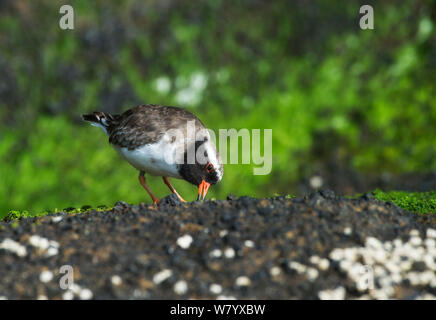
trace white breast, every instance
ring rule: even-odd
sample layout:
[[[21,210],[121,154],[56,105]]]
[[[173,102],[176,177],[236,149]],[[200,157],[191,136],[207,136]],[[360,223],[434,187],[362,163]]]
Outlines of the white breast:
[[[165,176],[177,178],[182,178],[179,173],[178,170],[177,160],[183,157],[183,150],[181,150],[179,144],[170,140],[165,134],[159,141],[154,144],[145,145],[134,150],[130,150],[116,146],[114,146],[118,153],[137,169],[154,176]]]

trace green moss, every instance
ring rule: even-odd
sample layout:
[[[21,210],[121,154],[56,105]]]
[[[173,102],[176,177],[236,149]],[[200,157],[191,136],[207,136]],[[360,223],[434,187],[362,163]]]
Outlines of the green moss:
[[[389,201],[395,204],[400,207],[412,212],[425,213],[436,213],[436,191],[422,192],[417,192],[395,191],[383,192],[382,190],[376,189],[373,193],[376,198],[383,201]]]
[[[113,208],[105,205],[100,205],[95,208],[88,205],[77,208],[71,207],[60,210],[56,208],[53,210],[48,210],[40,212],[30,212],[26,210],[21,211],[17,210],[13,210],[9,211],[7,215],[2,219],[0,221],[10,221],[17,220],[23,218],[39,217],[47,215],[53,213],[65,212],[72,215],[75,214],[80,214],[95,210],[99,212],[107,211]]]
[[[4,220],[8,221],[18,219],[24,217],[31,217],[31,215],[28,211],[24,211],[12,210],[11,212],[10,210],[4,219]]]

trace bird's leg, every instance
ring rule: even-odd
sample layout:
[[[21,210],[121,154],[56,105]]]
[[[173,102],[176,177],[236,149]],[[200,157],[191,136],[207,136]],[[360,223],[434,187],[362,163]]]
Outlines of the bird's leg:
[[[163,176],[162,178],[163,178],[164,183],[168,186],[171,191],[172,192],[179,198],[181,202],[186,202],[177,192],[173,186],[171,184],[168,178],[168,177]]]
[[[149,187],[146,183],[146,181],[145,176],[143,171],[140,171],[139,176],[139,181],[140,183],[144,188],[150,196],[155,204],[157,204],[159,201],[159,199],[154,195]]]

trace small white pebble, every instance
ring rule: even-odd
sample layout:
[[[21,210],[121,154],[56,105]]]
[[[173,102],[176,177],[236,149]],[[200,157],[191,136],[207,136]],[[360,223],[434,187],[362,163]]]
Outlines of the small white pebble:
[[[80,291],[79,298],[82,300],[88,300],[92,299],[93,295],[93,292],[92,294],[91,290],[85,288]]]
[[[299,274],[306,272],[307,268],[307,267],[302,264],[299,263],[294,261],[292,261],[288,263],[288,267],[293,270],[296,270]]]
[[[393,245],[397,248],[398,248],[402,247],[403,243],[401,239],[396,239],[393,241]]]
[[[236,283],[237,286],[241,287],[245,286],[249,286],[251,284],[251,280],[246,276],[241,276],[237,278],[235,283]]]
[[[386,262],[387,258],[387,252],[383,249],[382,249],[374,252],[373,257],[378,263],[384,264]]]
[[[393,273],[391,276],[393,283],[398,284],[402,281],[402,277],[401,277],[400,273]]]
[[[344,300],[345,298],[346,291],[345,290],[343,287],[337,287],[337,288],[329,290],[324,290],[319,292],[318,295],[321,300]]]
[[[219,236],[221,237],[225,237],[228,233],[228,231],[227,230],[223,230],[219,232]]]
[[[193,240],[192,236],[188,235],[185,235],[177,239],[177,244],[183,249],[188,249],[193,241]]]
[[[29,239],[29,244],[41,250],[45,251],[47,250],[46,254],[45,252],[45,257],[49,257],[57,254],[58,252],[57,248],[59,248],[59,243],[55,241],[44,238],[37,235],[32,235]]]
[[[434,273],[433,272],[428,270],[429,271],[422,272],[420,275],[420,281],[421,285],[425,285],[430,284],[434,277]]]
[[[436,240],[431,238],[427,238],[424,242],[427,248],[432,248],[436,247]]]
[[[235,300],[237,299],[233,296],[231,296],[219,295],[217,298],[217,300]]]
[[[352,233],[352,228],[350,227],[346,227],[343,232],[345,235],[351,235]]]
[[[421,238],[417,236],[414,236],[409,240],[412,245],[416,247],[416,246],[420,246],[422,242]]]
[[[308,278],[310,281],[314,281],[318,276],[319,274],[318,270],[317,270],[314,268],[308,268],[307,273]]]
[[[148,296],[147,292],[139,289],[134,289],[133,292],[133,297],[136,299],[143,299],[147,297]]]
[[[74,298],[74,293],[70,290],[68,290],[64,292],[62,296],[63,300],[73,300]]]
[[[246,240],[244,243],[245,246],[249,248],[254,248],[255,244],[252,240]]]
[[[8,238],[2,241],[2,243],[0,243],[0,249],[4,249],[4,250],[12,252],[16,254],[17,256],[22,257],[26,256],[27,254],[27,252],[26,247],[21,245],[20,243]]]
[[[215,249],[211,251],[209,255],[214,258],[220,258],[222,255],[222,251],[219,249]]]
[[[187,282],[183,280],[179,280],[179,281],[175,283],[174,288],[174,292],[179,295],[182,295],[186,293],[188,289],[188,287]]]
[[[50,240],[49,243],[50,247],[59,248],[59,243],[53,240]]]
[[[121,277],[117,275],[113,275],[111,278],[111,283],[116,286],[117,286],[121,285],[122,281]]]
[[[278,276],[281,272],[281,269],[279,267],[275,266],[271,268],[269,272],[270,272],[270,275],[274,277]]]
[[[218,284],[214,284],[216,283],[210,285],[209,289],[212,294],[216,294],[219,295],[222,291],[222,286]]]
[[[419,231],[416,229],[412,229],[409,234],[411,237],[418,236],[419,236]]]
[[[405,260],[407,261],[402,261],[399,263],[399,267],[401,271],[406,272],[404,271],[409,271],[411,269],[412,265],[412,261],[410,260]]]
[[[400,268],[399,268],[398,264],[395,263],[391,260],[390,260],[385,263],[385,268],[389,270],[392,273],[398,273],[400,272]]]
[[[353,263],[349,260],[342,260],[339,264],[339,265],[341,269],[341,270],[346,272],[351,268],[352,264]]]
[[[418,273],[416,272],[410,272],[407,276],[407,278],[413,286],[414,284],[415,286],[420,284],[420,278]]]
[[[343,250],[339,248],[336,249],[334,249],[330,254],[330,258],[333,260],[338,261],[344,258]]]
[[[428,230],[427,228],[426,234],[427,238],[436,238],[436,230],[431,228],[429,228]]]
[[[49,242],[48,240],[37,235],[32,235],[29,239],[29,243],[33,246],[43,250],[47,249],[49,246]]]
[[[371,294],[373,298],[373,299],[382,300],[387,300],[389,299],[389,295],[387,294],[387,290],[383,290],[384,289],[380,290],[373,290]]]
[[[161,271],[154,275],[153,280],[153,281],[155,284],[159,284],[166,280],[173,275],[172,271],[168,269],[165,269]]]
[[[52,222],[57,223],[63,220],[62,216],[56,216],[52,218]]]
[[[78,284],[74,283],[70,286],[70,289],[74,294],[79,295],[82,289]]]
[[[386,241],[383,245],[384,250],[387,251],[391,251],[393,246],[392,242],[387,241],[387,243]]]
[[[323,184],[323,180],[321,176],[316,175],[312,177],[311,177],[309,181],[310,185],[313,189],[319,189]]]
[[[374,274],[378,277],[385,277],[387,274],[386,270],[382,267],[378,265],[374,268]]]
[[[44,295],[39,295],[37,298],[37,300],[48,300],[48,297]]]
[[[349,260],[354,260],[356,256],[357,252],[355,249],[356,248],[346,248],[344,252],[345,258]]]
[[[50,244],[48,239],[44,238],[41,237],[39,241],[39,247],[43,250],[45,250],[49,248]]]
[[[377,239],[373,237],[368,237],[366,240],[366,247],[370,247],[374,249],[377,249],[381,247],[382,246],[381,242]]]
[[[329,260],[324,258],[325,259],[321,259],[321,260],[318,264],[318,265],[320,269],[320,270],[324,271],[328,269],[330,265]]]
[[[50,247],[45,254],[45,257],[49,257],[54,256],[58,254],[58,249],[54,247]]]
[[[416,296],[416,300],[436,300],[436,296],[433,295],[429,293],[425,293],[421,295],[420,294],[417,298]]]
[[[51,271],[47,270],[45,271],[44,271],[40,274],[40,278],[39,276],[41,282],[46,283],[52,280],[53,278],[53,273]]]
[[[312,264],[318,264],[320,260],[320,257],[315,255],[316,256],[311,256],[309,260]]]
[[[235,250],[232,248],[227,248],[224,252],[224,256],[227,258],[232,259],[230,258],[234,258],[235,254]]]

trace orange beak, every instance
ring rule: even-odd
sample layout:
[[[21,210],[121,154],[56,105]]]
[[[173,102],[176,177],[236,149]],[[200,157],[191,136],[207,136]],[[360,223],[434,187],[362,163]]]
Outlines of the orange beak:
[[[210,186],[210,183],[209,183],[204,180],[203,179],[199,186],[197,201],[201,199],[200,198],[202,195],[202,200],[204,200],[207,194],[208,190]]]

